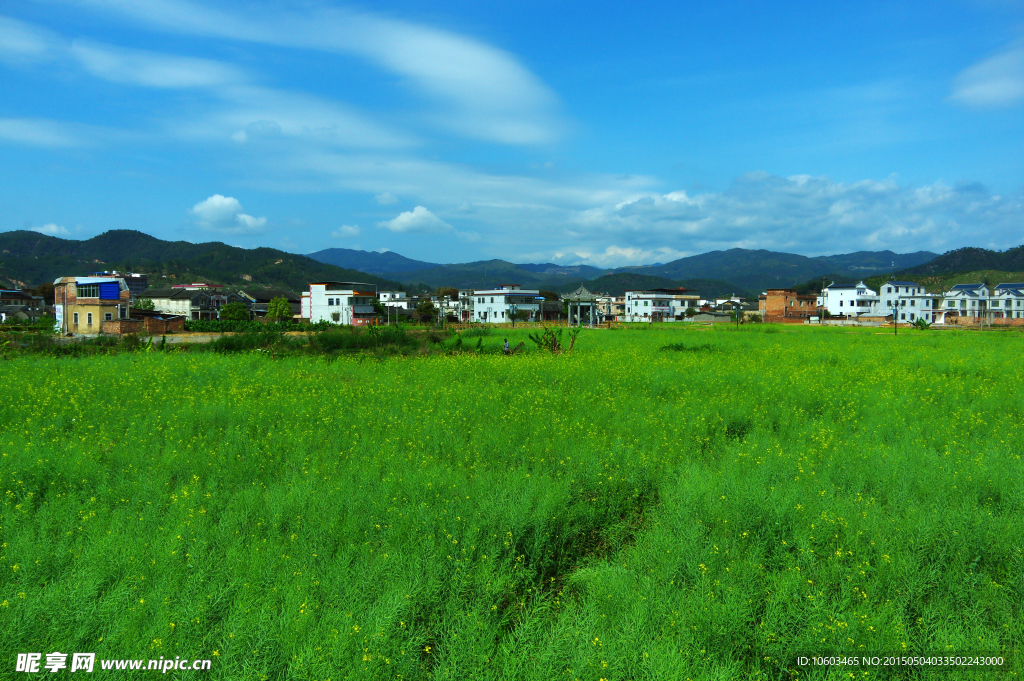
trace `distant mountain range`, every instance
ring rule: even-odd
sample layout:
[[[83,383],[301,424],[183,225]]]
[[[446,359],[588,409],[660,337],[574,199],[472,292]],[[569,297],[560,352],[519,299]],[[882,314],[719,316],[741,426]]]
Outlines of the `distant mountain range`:
[[[269,248],[243,249],[217,242],[197,243],[164,241],[134,230],[113,230],[87,240],[69,240],[21,230],[0,233],[0,287],[32,287],[65,276],[115,269],[148,273],[153,287],[201,279],[238,287],[306,289],[309,282],[320,280],[357,281],[374,284],[380,288],[433,289],[439,287],[482,288],[511,283],[561,293],[570,291],[582,284],[593,291],[620,294],[626,289],[683,287],[697,290],[703,298],[725,297],[732,293],[750,298],[769,287],[809,286],[823,279],[880,281],[891,275],[937,286],[972,272],[993,272],[992,276],[1024,271],[1024,246],[1000,252],[968,247],[940,255],[928,252],[899,254],[888,251],[866,251],[830,256],[811,257],[763,250],[733,249],[712,252],[655,265],[605,269],[584,265],[565,266],[552,263],[516,264],[499,259],[455,264],[440,264],[412,259],[393,252],[378,253],[348,249],[328,249],[304,256]]]
[[[432,268],[440,266],[436,263],[414,260],[390,251],[380,252],[340,248],[331,248],[308,254],[309,258],[323,263],[374,274],[393,274]]]
[[[151,287],[158,287],[190,281],[207,281],[241,287],[308,289],[308,282],[328,280],[367,282],[385,288],[398,287],[400,283],[363,272],[322,263],[307,257],[269,248],[243,249],[216,242],[197,244],[181,241],[174,242],[164,241],[134,230],[112,230],[87,240],[70,240],[20,230],[0,233],[0,286],[9,287],[23,286],[28,287],[51,282],[60,276],[79,276],[102,270],[138,271],[149,275]]]
[[[865,251],[841,255],[812,257],[768,251],[735,248],[688,257],[663,264],[604,269],[584,265],[566,266],[549,263],[535,264],[515,264],[501,259],[466,263],[412,267],[417,262],[392,253],[383,254],[345,249],[332,249],[309,255],[315,259],[333,262],[357,263],[361,260],[376,273],[395,276],[407,285],[431,288],[446,286],[461,288],[481,288],[513,283],[536,288],[561,291],[573,283],[598,280],[605,275],[627,273],[656,277],[670,283],[697,280],[713,281],[740,291],[758,292],[770,287],[791,286],[815,277],[832,274],[844,277],[857,278],[904,269],[926,263],[937,255],[926,251],[901,255],[890,251],[871,252]]]

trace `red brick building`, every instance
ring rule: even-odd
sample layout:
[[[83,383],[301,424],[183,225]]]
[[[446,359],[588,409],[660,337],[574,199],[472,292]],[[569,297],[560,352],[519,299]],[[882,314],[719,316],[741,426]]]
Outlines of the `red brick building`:
[[[802,295],[791,289],[769,289],[759,296],[758,309],[765,322],[788,323],[801,323],[818,314],[817,303],[817,296],[812,294]]]

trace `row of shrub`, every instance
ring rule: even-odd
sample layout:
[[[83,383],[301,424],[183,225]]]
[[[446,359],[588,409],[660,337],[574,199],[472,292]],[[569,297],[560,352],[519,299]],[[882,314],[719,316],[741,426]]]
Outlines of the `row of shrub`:
[[[230,332],[260,332],[266,330],[270,330],[278,332],[293,331],[324,331],[339,326],[330,322],[321,321],[312,323],[278,322],[263,322],[252,320],[186,320],[184,324],[187,332],[223,333]]]

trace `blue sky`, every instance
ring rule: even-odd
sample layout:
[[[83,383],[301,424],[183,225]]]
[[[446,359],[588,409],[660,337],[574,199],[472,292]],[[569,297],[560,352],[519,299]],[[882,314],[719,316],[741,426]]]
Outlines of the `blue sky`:
[[[219,3],[166,0],[27,0],[0,5],[0,231],[23,229],[81,239],[115,228],[138,229],[162,238],[272,246],[303,254],[331,246],[389,251],[443,263],[492,258],[613,266],[647,263],[736,246],[816,255],[861,250],[938,251],[971,245],[1002,249],[1024,242],[1024,2],[870,3],[612,3],[601,5],[557,2]]]

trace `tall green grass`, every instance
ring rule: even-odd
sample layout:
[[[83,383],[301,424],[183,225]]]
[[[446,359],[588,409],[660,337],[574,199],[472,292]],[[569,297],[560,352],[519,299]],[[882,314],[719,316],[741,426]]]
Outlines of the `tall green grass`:
[[[1024,419],[1017,334],[928,332],[888,335],[841,329],[726,330],[671,327],[582,333],[572,354],[551,355],[532,348],[509,358],[497,353],[506,335],[514,346],[528,331],[480,337],[481,351],[419,357],[270,357],[265,354],[130,353],[74,359],[24,355],[0,364],[0,664],[13,671],[17,652],[95,652],[99,658],[212,658],[213,668],[194,677],[262,679],[617,679],[840,678],[839,672],[794,667],[797,653],[1012,653],[1021,647],[1024,585]]]

